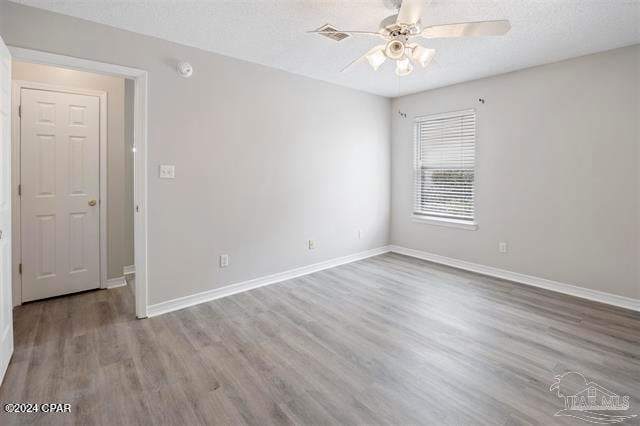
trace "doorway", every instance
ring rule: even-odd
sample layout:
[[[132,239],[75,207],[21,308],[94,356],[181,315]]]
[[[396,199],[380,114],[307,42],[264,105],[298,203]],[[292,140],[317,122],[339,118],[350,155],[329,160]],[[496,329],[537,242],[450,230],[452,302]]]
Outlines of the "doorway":
[[[131,179],[133,183],[131,194],[132,227],[131,238],[135,241],[133,251],[134,263],[119,267],[123,282],[124,276],[133,273],[135,264],[135,284],[134,289],[136,318],[143,318],[147,317],[147,255],[146,174],[146,124],[147,118],[146,109],[147,73],[141,70],[36,51],[26,49],[9,47],[14,59],[23,62],[57,67],[69,71],[73,70],[97,74],[97,75],[118,77],[122,79],[131,79],[132,94],[132,145],[130,150],[135,152],[132,161]],[[83,222],[86,218],[91,219],[92,207],[98,207],[98,216],[102,217],[102,201],[106,202],[108,198],[103,195],[103,186],[100,186],[100,195],[96,198],[91,198],[89,192],[93,190],[87,185],[87,190],[77,191],[78,199],[85,197],[85,211],[76,211],[76,218],[75,228],[69,226],[69,219],[60,228],[62,233],[67,233],[67,242],[60,243],[75,248],[75,252],[66,252],[75,255],[82,252],[82,256],[78,256],[79,262],[70,260],[73,256],[67,255],[66,262],[71,265],[61,271],[86,276],[82,284],[78,284],[74,287],[64,287],[57,290],[62,293],[66,293],[85,289],[81,286],[96,287],[95,273],[92,266],[95,262],[95,244],[85,231],[94,235],[95,221],[90,220]],[[92,93],[74,93],[69,87],[45,90],[41,87],[34,90],[47,91],[53,93],[56,102],[65,102],[61,95],[81,95],[86,97],[76,98],[74,105],[93,98],[99,98],[100,94]],[[100,276],[98,283],[99,287],[114,287],[119,285],[119,281],[114,283],[111,279],[102,280],[102,272],[108,269],[104,264],[104,256],[100,256],[99,264]],[[13,161],[13,168],[14,182],[17,172],[15,164],[20,164],[19,152],[14,145],[13,152],[19,157]],[[16,128],[21,126],[13,126],[13,141],[20,140],[20,134],[16,135]],[[36,251],[36,255],[31,255],[41,263],[46,258]],[[52,212],[35,214],[46,221],[46,216],[52,216]],[[19,272],[19,264],[14,264],[14,283]],[[95,157],[85,155],[85,160],[87,164],[95,161]],[[68,241],[75,237],[74,243],[83,242],[74,246]],[[42,252],[46,245],[40,244],[37,248]],[[105,181],[102,169],[99,177]],[[88,181],[94,179],[85,173],[82,178],[89,176]],[[99,246],[102,251],[102,240],[99,236],[100,242]],[[69,211],[62,210],[63,214],[69,215]],[[91,205],[92,200],[96,200],[96,206]],[[47,266],[52,264],[49,256]],[[51,151],[55,148],[49,145],[48,149]],[[78,153],[75,160],[83,156]],[[18,217],[14,214],[14,225]],[[85,114],[90,110],[83,108]],[[46,226],[41,227],[47,232]],[[36,95],[43,95],[39,91]],[[79,146],[88,146],[78,143]],[[21,187],[15,190],[22,191]],[[41,242],[45,240],[40,236]],[[75,161],[76,166],[80,163]],[[100,219],[98,223],[103,224]],[[45,268],[41,268],[43,273]]]

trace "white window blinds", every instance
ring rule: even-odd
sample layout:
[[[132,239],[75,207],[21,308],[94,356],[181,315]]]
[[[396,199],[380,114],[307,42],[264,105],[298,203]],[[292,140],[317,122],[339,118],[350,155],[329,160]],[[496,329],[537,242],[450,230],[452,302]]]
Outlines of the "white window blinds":
[[[415,194],[414,214],[427,217],[450,219],[474,222],[474,177],[475,155],[475,135],[476,121],[475,110],[466,110],[416,118],[415,125]]]

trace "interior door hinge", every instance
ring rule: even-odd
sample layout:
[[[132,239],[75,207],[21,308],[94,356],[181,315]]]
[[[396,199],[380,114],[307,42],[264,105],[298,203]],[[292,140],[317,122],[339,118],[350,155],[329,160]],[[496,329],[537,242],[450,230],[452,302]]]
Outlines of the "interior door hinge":
[[[21,196],[21,184],[18,184],[18,196]]]
[[[22,272],[22,263],[20,263],[19,266],[19,273],[21,276]]]
[[[18,117],[21,118],[21,114],[22,108],[21,110],[21,105],[19,105],[18,108]]]

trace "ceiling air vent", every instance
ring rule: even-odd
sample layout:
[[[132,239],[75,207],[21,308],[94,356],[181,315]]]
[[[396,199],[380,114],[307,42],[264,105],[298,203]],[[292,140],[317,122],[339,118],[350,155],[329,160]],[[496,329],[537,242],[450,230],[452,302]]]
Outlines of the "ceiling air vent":
[[[321,35],[335,41],[339,42],[351,36],[345,33],[339,32],[336,28],[329,24],[327,24],[317,29],[317,31],[325,31]]]

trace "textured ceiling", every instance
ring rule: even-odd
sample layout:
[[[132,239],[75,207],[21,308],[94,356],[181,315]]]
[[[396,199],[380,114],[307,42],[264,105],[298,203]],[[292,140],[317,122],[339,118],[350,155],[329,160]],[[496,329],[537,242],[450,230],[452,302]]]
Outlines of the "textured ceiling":
[[[437,49],[435,61],[428,70],[416,70],[407,77],[397,77],[389,60],[375,73],[364,62],[349,73],[339,73],[343,67],[380,41],[376,38],[352,37],[340,42],[304,32],[329,23],[340,29],[377,31],[379,22],[394,11],[388,8],[391,0],[127,0],[12,0],[17,2],[176,42],[380,95],[393,97],[623,46],[640,43],[640,0],[425,0],[423,26],[437,24],[494,19],[510,19],[513,28],[506,36],[471,39],[424,40],[423,45]]]

